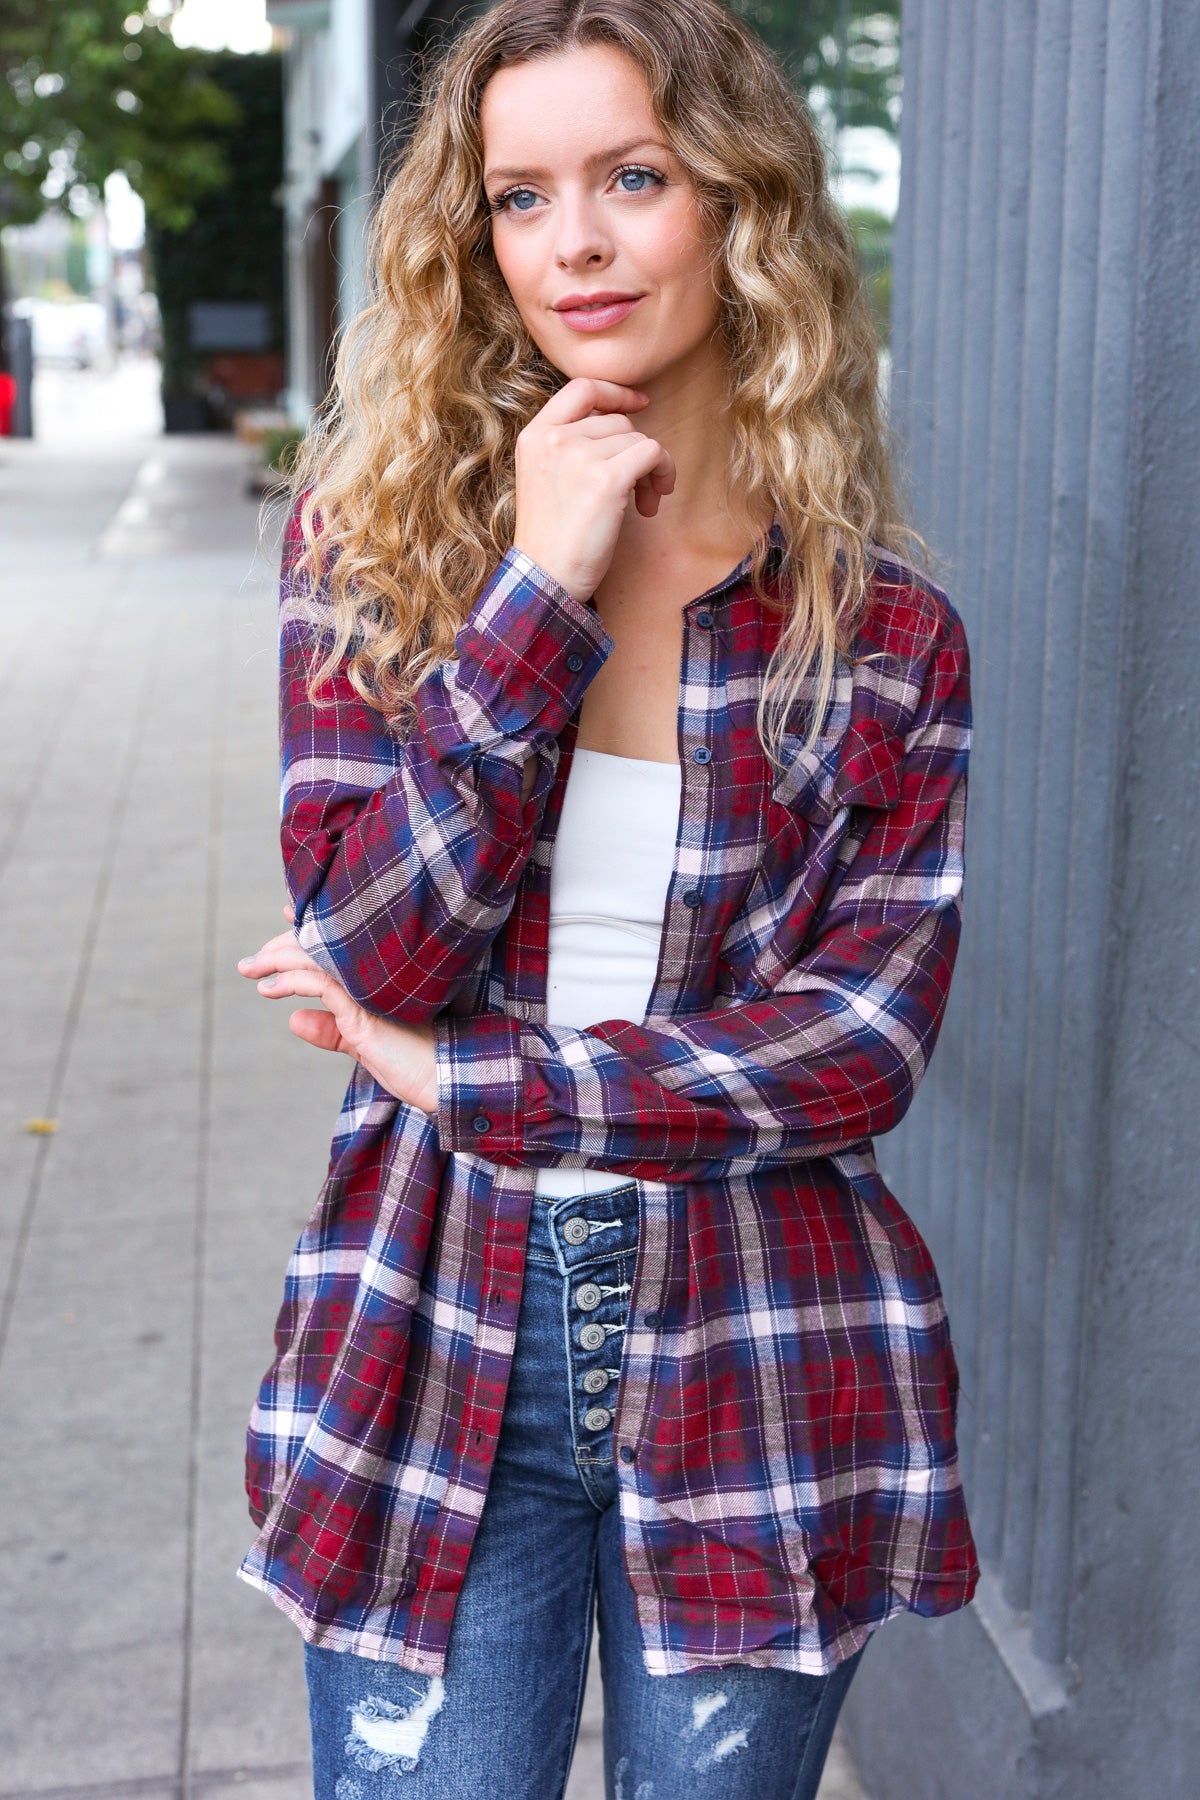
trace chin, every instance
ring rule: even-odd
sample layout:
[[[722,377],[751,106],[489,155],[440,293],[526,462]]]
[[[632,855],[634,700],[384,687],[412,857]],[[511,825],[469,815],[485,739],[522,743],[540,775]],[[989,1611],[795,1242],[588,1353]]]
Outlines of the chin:
[[[640,360],[627,355],[618,355],[610,353],[549,358],[567,379],[589,378],[607,381],[634,388],[642,388],[648,380],[652,380],[656,371]]]

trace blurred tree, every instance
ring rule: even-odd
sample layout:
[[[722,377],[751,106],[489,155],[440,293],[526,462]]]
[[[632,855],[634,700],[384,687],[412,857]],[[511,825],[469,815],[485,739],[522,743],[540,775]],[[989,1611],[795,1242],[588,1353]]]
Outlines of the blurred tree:
[[[237,101],[212,78],[210,55],[176,46],[168,27],[180,0],[0,0],[0,219],[9,224],[32,220],[50,203],[98,194],[109,174],[121,169],[144,201],[149,218],[179,230],[191,220],[199,199],[228,180],[231,165],[221,140],[238,119]]]
[[[772,48],[830,136],[845,127],[873,126],[896,133],[900,84],[899,53],[900,0],[746,0],[727,0],[731,10],[754,28]]]

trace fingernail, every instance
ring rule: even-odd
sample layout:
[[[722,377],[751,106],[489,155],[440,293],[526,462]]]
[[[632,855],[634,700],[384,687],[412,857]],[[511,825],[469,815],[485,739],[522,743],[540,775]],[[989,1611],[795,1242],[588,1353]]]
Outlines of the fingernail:
[[[278,982],[278,974],[271,974],[260,981],[259,986],[265,988],[274,988]]]

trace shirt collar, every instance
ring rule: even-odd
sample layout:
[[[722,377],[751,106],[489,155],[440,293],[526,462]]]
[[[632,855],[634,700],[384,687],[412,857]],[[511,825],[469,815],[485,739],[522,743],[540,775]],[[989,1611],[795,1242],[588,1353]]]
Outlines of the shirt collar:
[[[699,596],[690,604],[698,604],[702,601],[709,606],[723,599],[749,575],[754,553],[750,551],[726,577]],[[781,521],[776,513],[769,531],[768,540],[770,546],[764,573],[769,576],[777,572],[786,544],[786,537]]]

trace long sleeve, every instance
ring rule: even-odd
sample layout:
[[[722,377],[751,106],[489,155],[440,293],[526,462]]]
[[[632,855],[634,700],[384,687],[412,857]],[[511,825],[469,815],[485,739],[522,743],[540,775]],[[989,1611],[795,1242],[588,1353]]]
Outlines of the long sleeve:
[[[970,716],[968,647],[953,614],[921,670],[919,701],[904,731],[897,781],[867,813],[857,851],[838,871],[810,941],[782,961],[769,950],[759,963],[772,969],[769,992],[721,1008],[643,1024],[611,1020],[583,1030],[530,1023],[499,1014],[439,1018],[435,1026],[441,1148],[468,1151],[506,1166],[594,1166],[659,1180],[711,1179],[831,1153],[894,1127],[911,1101],[938,1034],[959,937]]]
[[[557,737],[613,646],[595,611],[579,603],[517,549],[509,550],[489,579],[456,637],[454,657],[441,664],[417,690],[415,724],[402,741],[354,691],[342,666],[313,703],[306,687],[319,632],[320,602],[297,592],[295,565],[303,544],[294,512],[286,541],[281,584],[280,705],[283,852],[299,944],[358,1001],[405,1024],[428,1021],[455,996],[505,922],[533,845],[557,763]],[[538,764],[528,798],[521,797],[525,767],[532,756]]]

